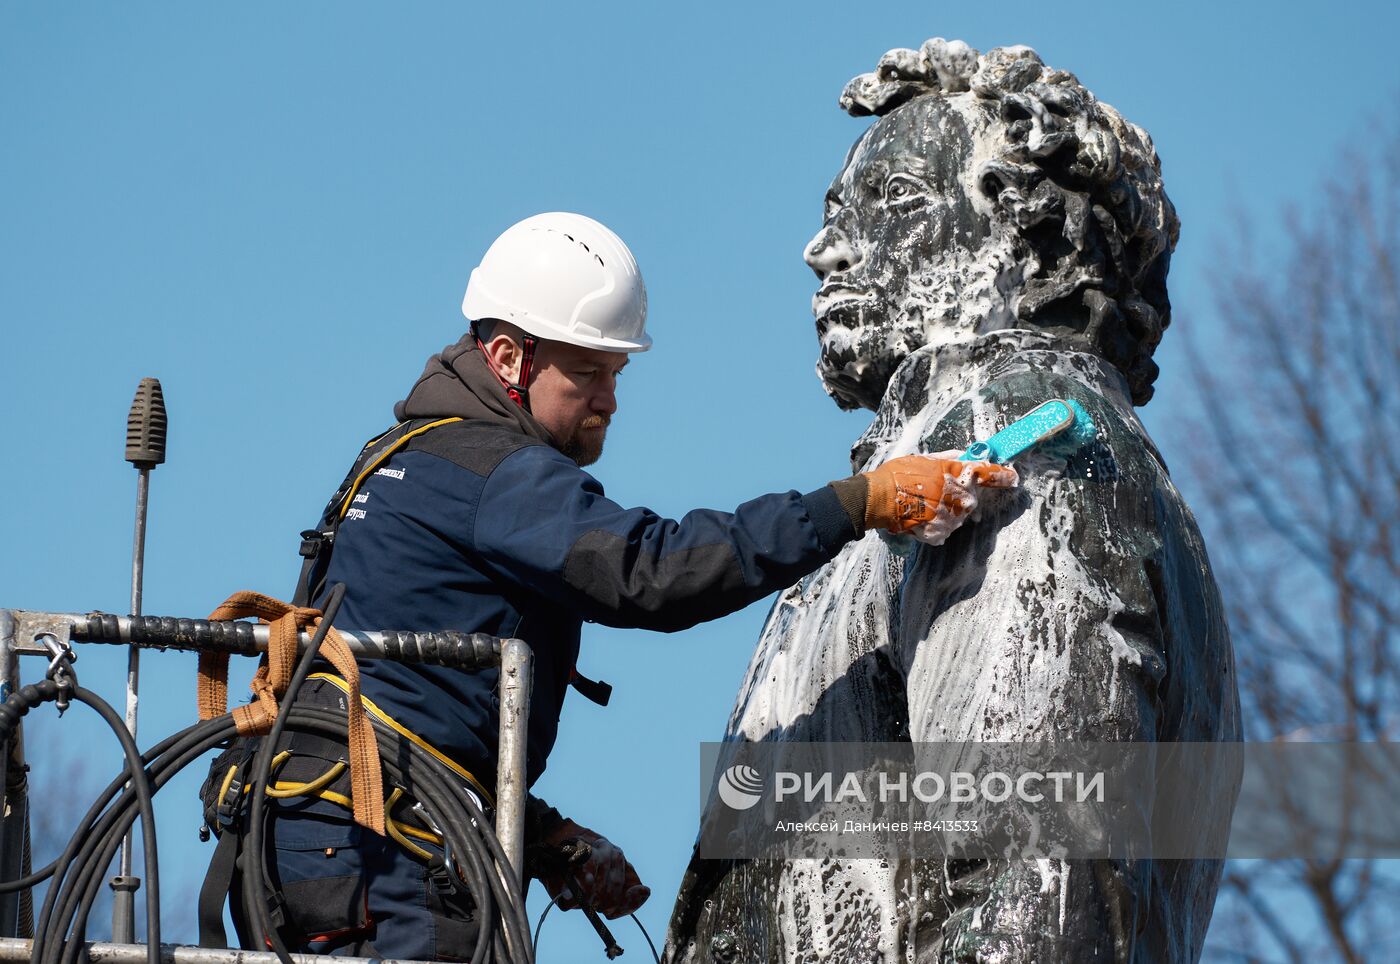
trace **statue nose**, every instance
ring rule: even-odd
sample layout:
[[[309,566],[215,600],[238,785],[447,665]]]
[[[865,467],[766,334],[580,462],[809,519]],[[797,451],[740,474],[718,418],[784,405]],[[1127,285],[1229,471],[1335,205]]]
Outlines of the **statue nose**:
[[[861,260],[844,234],[833,225],[827,225],[821,229],[809,244],[804,252],[804,260],[814,271],[820,280],[825,280],[828,275],[848,270]]]

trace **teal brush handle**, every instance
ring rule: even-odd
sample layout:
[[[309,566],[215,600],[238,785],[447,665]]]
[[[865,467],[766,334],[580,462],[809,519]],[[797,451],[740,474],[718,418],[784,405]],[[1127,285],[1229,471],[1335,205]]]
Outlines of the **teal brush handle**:
[[[985,440],[974,442],[958,458],[963,461],[986,461],[998,464],[1006,464],[1035,447],[1053,439],[1057,440],[1055,448],[1065,447],[1069,452],[1096,438],[1096,430],[1091,418],[1078,402],[1072,400],[1050,399]]]
[[[1097,433],[1093,421],[1079,403],[1072,400],[1052,399],[1033,409],[986,440],[974,442],[957,459],[961,461],[985,461],[997,464],[1007,464],[1031,449],[1049,442],[1052,449],[1068,455],[1096,438]],[[917,540],[907,535],[895,535],[882,531],[878,534],[894,554],[902,558],[909,558],[918,547]],[[906,568],[903,578],[907,580],[912,570]]]

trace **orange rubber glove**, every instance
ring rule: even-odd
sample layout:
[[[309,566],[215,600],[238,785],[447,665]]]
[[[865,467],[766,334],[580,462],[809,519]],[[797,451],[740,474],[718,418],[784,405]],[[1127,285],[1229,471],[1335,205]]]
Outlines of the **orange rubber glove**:
[[[957,452],[942,452],[932,455],[912,455],[895,458],[864,474],[868,487],[864,520],[866,529],[882,529],[895,533],[908,533],[928,545],[941,545],[977,507],[979,488],[1013,488],[1020,482],[1014,468],[983,462],[956,461]]]

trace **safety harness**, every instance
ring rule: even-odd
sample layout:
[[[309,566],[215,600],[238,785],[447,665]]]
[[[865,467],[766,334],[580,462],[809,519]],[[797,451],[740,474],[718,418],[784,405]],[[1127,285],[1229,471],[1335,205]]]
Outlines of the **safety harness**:
[[[248,768],[252,764],[259,740],[270,732],[279,713],[279,703],[291,682],[301,630],[318,626],[323,615],[318,610],[292,605],[255,592],[238,592],[210,614],[211,621],[256,617],[269,624],[269,648],[250,685],[255,699],[230,711],[241,739],[217,759],[200,797],[205,802],[205,837],[210,830],[221,837],[201,889],[198,907],[202,946],[228,946],[222,922],[222,906],[226,895],[242,942],[251,947],[239,870]],[[319,651],[343,676],[337,678],[345,693],[346,743],[304,734],[293,735],[293,744],[314,744],[321,760],[333,754],[331,768],[302,780],[279,780],[266,788],[270,797],[330,795],[353,814],[355,825],[398,840],[402,835],[392,814],[398,795],[386,806],[379,747],[359,691],[359,671],[353,654],[337,631],[329,626]],[[200,653],[198,672],[198,710],[201,721],[228,713],[228,654],[205,650]],[[265,892],[275,895],[269,911],[279,930],[286,923],[281,890],[269,885]],[[278,754],[272,768],[275,774],[294,754],[290,748]],[[212,792],[217,772],[226,765],[216,795]],[[339,780],[343,784],[338,793],[330,787]]]
[[[421,418],[400,423],[365,445],[341,484],[327,504],[317,528],[302,531],[299,553],[304,560],[293,599],[293,606],[304,607],[325,593],[327,574],[338,530],[352,505],[361,486],[393,455],[415,438],[438,427],[463,421],[461,417]],[[568,683],[585,698],[600,706],[608,706],[613,688],[610,684],[583,676],[573,666]],[[526,359],[522,367],[522,381],[526,381],[533,356],[533,343],[526,347]]]
[[[364,481],[414,438],[441,426],[463,421],[460,417],[404,421],[367,443],[323,511],[318,527],[301,532],[300,554],[304,561],[291,605],[256,593],[236,593],[210,616],[211,621],[257,617],[272,624],[269,652],[251,685],[256,700],[232,710],[243,738],[215,759],[200,794],[205,816],[204,839],[211,833],[219,838],[198,898],[199,941],[202,947],[228,947],[222,916],[225,898],[242,947],[260,946],[244,901],[241,872],[252,768],[261,737],[269,732],[295,664],[299,631],[317,625],[321,614],[308,603],[322,597],[337,532]],[[321,651],[338,673],[317,672],[306,677],[340,690],[347,715],[347,744],[308,733],[291,733],[273,758],[266,796],[291,803],[294,798],[324,802],[352,811],[355,823],[388,838],[426,866],[440,894],[456,888],[442,857],[442,837],[426,824],[404,786],[385,789],[371,717],[436,758],[475,792],[487,814],[495,804],[491,794],[473,774],[359,693],[359,673],[353,655],[334,629],[329,629]],[[201,653],[199,668],[199,709],[202,720],[222,714],[227,708],[228,654]],[[282,885],[267,879],[270,923],[279,930],[292,929]],[[579,675],[574,668],[569,682],[586,698],[603,706],[609,702],[611,686]],[[350,931],[298,935],[299,942],[335,941],[347,935]],[[527,339],[521,382],[527,384],[534,357],[534,339]],[[505,386],[514,401],[527,408],[525,384]],[[317,893],[333,903],[341,895]]]
[[[321,611],[291,605],[258,593],[237,592],[211,614],[210,621],[222,621],[254,616],[270,624],[268,651],[249,686],[256,700],[233,708],[232,713],[239,735],[249,737],[269,733],[278,714],[278,702],[291,680],[301,630],[319,624]],[[358,667],[353,654],[335,629],[331,627],[321,645],[321,654],[343,675],[349,696],[347,703],[347,734],[356,823],[383,836],[385,832],[383,817],[373,802],[382,799],[382,781],[378,746],[360,699]],[[229,653],[202,650],[198,662],[198,711],[200,720],[209,720],[229,712],[227,688]]]
[[[214,760],[200,794],[204,807],[203,839],[211,833],[219,839],[197,901],[200,947],[229,947],[222,919],[225,897],[242,947],[257,947],[244,899],[241,878],[252,769],[260,740],[240,740]],[[266,796],[292,805],[300,801],[323,801],[358,815],[369,800],[353,791],[345,744],[313,734],[298,731],[285,738],[285,746],[272,758]],[[435,832],[403,786],[395,786],[374,805],[384,834],[425,866],[440,894],[457,889],[444,860],[442,836]],[[485,813],[495,805],[491,795],[471,773],[362,697],[364,710],[428,752],[472,787]],[[281,932],[292,929],[281,884],[268,879],[265,890],[270,896],[269,914],[272,925]],[[313,934],[284,934],[296,942],[312,944],[344,938],[353,929]],[[348,882],[335,878],[303,884],[330,888],[319,897],[334,904],[345,897],[335,890]],[[349,682],[328,672],[309,675],[308,680],[322,680],[349,696]]]

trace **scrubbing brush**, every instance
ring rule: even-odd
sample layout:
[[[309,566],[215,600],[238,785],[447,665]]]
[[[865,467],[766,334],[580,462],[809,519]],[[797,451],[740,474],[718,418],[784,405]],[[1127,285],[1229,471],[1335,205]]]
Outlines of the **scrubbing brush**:
[[[958,458],[962,461],[985,461],[997,464],[1008,464],[1031,449],[1041,446],[1050,454],[1070,455],[1096,438],[1097,432],[1092,419],[1079,403],[1072,400],[1050,399],[985,440],[972,443]]]

